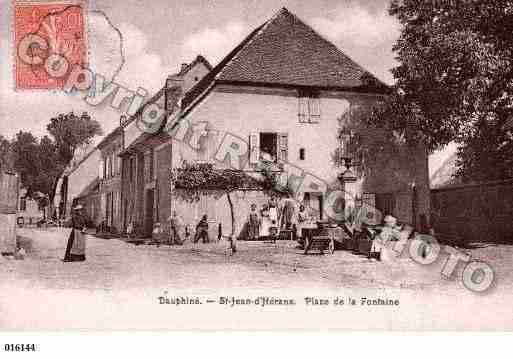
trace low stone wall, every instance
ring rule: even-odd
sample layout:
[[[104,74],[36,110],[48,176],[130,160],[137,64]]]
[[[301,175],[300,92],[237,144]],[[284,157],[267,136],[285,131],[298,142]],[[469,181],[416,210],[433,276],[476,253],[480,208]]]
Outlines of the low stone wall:
[[[223,236],[229,235],[231,230],[231,218],[229,204],[226,195],[215,199],[210,196],[202,196],[199,201],[191,203],[177,198],[174,201],[172,207],[182,217],[184,224],[188,226],[193,236],[196,225],[204,214],[207,215],[209,223],[209,234],[210,238],[217,238],[218,234],[218,227],[221,223]],[[260,210],[263,204],[268,202],[268,196],[259,191],[237,191],[230,194],[233,203],[235,220],[235,234],[238,235],[247,219],[250,209],[250,204],[255,203]]]
[[[438,239],[445,242],[453,242],[464,245],[473,242],[513,243],[513,180],[453,186],[431,190],[431,221]]]

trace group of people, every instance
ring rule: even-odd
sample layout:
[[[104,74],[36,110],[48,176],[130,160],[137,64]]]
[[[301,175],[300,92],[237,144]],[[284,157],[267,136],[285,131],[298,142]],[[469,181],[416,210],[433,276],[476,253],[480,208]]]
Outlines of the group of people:
[[[295,201],[291,199],[284,199],[280,203],[276,197],[271,197],[268,202],[259,211],[256,204],[251,204],[250,211],[245,227],[245,232],[249,240],[250,239],[268,238],[272,233],[274,227],[276,235],[279,230],[290,230],[294,238],[301,237],[301,230],[306,223],[309,222],[310,218],[305,206],[301,205],[297,208]],[[85,252],[86,242],[85,231],[88,225],[88,218],[82,205],[79,204],[73,207],[71,215],[71,224],[72,230],[68,239],[64,260],[65,262],[82,261],[86,259]],[[194,235],[192,236],[189,226],[185,225],[183,220],[175,210],[167,221],[169,221],[170,235],[168,243],[172,245],[181,245],[188,239],[192,237],[192,242],[210,243],[208,217],[205,213],[196,225]],[[129,236],[133,231],[133,225],[131,222],[126,229]]]
[[[273,234],[277,234],[278,230],[290,230],[295,238],[300,237],[302,228],[310,221],[310,215],[302,203],[297,209],[296,202],[292,199],[283,199],[280,204],[276,197],[271,197],[267,203],[263,204],[260,210],[257,209],[257,204],[250,204],[250,211],[242,235],[247,237],[250,240],[255,240],[261,238],[266,238]],[[272,233],[274,227],[277,233]]]
[[[182,218],[178,215],[177,211],[173,211],[171,216],[169,217],[170,231],[170,245],[182,245],[184,241],[190,238],[191,234],[188,226],[184,224]],[[203,243],[209,243],[210,241],[208,229],[209,229],[208,218],[205,213],[197,224],[195,230],[194,236],[191,240],[195,243],[200,241]]]

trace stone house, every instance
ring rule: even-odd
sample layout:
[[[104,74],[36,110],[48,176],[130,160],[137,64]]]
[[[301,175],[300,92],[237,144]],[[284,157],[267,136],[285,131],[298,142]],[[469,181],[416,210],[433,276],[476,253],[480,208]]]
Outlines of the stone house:
[[[160,90],[135,113],[128,121],[133,127],[138,129],[137,136],[131,136],[128,142],[126,133],[123,146],[119,146],[120,140],[111,139],[107,141],[108,145],[102,144],[105,151],[103,167],[107,173],[107,178],[102,181],[110,189],[115,189],[115,195],[106,194],[105,215],[112,213],[117,231],[125,231],[129,222],[133,222],[140,226],[143,234],[151,233],[153,225],[153,213],[154,201],[158,198],[163,199],[165,194],[159,195],[165,190],[156,188],[156,171],[155,163],[157,159],[155,155],[157,149],[162,154],[162,145],[164,136],[150,136],[145,133],[141,133],[140,122],[144,112],[150,106],[156,106],[164,112],[172,112],[176,101],[171,98],[178,96],[172,92],[178,88],[174,84],[179,84],[179,95],[195,86],[212,68],[208,61],[203,56],[199,56],[189,64],[182,64],[179,72],[168,77],[164,87]],[[105,161],[115,164],[116,174],[109,177],[109,165],[105,166]],[[115,205],[109,209],[110,201],[114,201]],[[145,208],[152,208],[151,212]]]
[[[120,153],[140,136],[141,132],[136,120],[141,114],[142,108],[149,104],[160,102],[164,94],[163,88],[152,97],[131,117],[120,116],[120,125],[104,137],[100,143],[93,148],[88,148],[87,154],[77,153],[73,161],[58,182],[56,194],[54,200],[55,206],[61,208],[60,212],[63,217],[69,216],[72,203],[79,201],[84,205],[95,226],[103,224],[107,230],[116,233],[121,232],[125,229],[124,218],[125,210],[122,205],[121,177],[122,177]],[[213,68],[203,56],[199,55],[190,63],[182,63],[180,71],[169,78],[180,80],[186,90],[192,87]]]
[[[123,155],[124,182],[123,186],[126,191],[134,194],[132,198],[126,197],[127,205],[144,225],[147,234],[155,220],[165,224],[173,209],[177,210],[190,227],[194,227],[201,215],[207,214],[212,228],[228,225],[230,216],[226,199],[202,198],[196,203],[186,203],[173,196],[170,180],[170,169],[180,167],[185,162],[214,162],[217,167],[234,167],[257,175],[262,160],[275,164],[287,181],[296,184],[297,198],[311,208],[319,220],[325,218],[330,205],[325,188],[341,186],[339,178],[341,170],[332,159],[334,151],[342,145],[338,133],[342,116],[356,106],[372,106],[382,101],[389,91],[387,87],[284,7],[277,14],[253,31],[196,85],[189,91],[182,91],[179,113],[168,116],[166,125],[156,134],[143,135]],[[405,222],[415,222],[420,214],[429,214],[429,198],[427,152],[420,144],[414,151],[412,162],[396,161],[394,168],[411,169],[412,177],[398,182],[386,169],[358,175],[355,182],[344,187],[345,205],[365,202],[387,214],[392,214]],[[234,202],[239,230],[246,217],[251,203],[261,205],[268,200],[261,191],[236,193]],[[131,175],[132,161],[126,157],[131,152],[137,168],[144,168],[143,174]]]
[[[84,196],[90,191],[92,183],[97,182],[98,176],[98,165],[101,155],[100,151],[95,147],[84,146],[75,156],[74,160],[70,164],[65,170],[63,174],[59,179],[56,188],[56,192],[54,198],[54,206],[59,217],[64,219],[70,215],[71,208],[74,200]]]

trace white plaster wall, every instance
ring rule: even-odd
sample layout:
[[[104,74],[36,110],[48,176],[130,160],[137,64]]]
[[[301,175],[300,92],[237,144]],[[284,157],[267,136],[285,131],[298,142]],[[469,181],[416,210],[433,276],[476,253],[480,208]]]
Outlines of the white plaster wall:
[[[95,148],[94,152],[71,173],[68,178],[68,196],[67,203],[71,206],[72,199],[76,197],[92,182],[97,178],[99,173],[98,168],[100,162],[100,158],[101,154],[99,150]]]
[[[251,132],[283,132],[288,133],[288,162],[328,182],[336,181],[337,169],[332,163],[331,155],[338,145],[337,135],[338,123],[337,119],[347,111],[349,106],[349,98],[321,98],[321,119],[319,123],[300,123],[298,117],[298,98],[292,95],[288,95],[222,92],[215,90],[185,118],[192,124],[200,122],[209,122],[212,127],[223,132],[227,131],[249,142],[249,136]],[[175,155],[190,158],[194,157],[193,151],[181,148]],[[299,151],[301,147],[305,148],[305,160],[299,160]],[[218,137],[219,142],[225,137],[222,132]]]
[[[183,91],[186,92],[188,91],[207,74],[208,74],[209,71],[203,63],[199,63],[188,71],[183,77]]]
[[[226,88],[216,88],[208,95],[185,117],[185,121],[174,135],[183,141],[173,140],[173,166],[179,166],[182,161],[205,160],[205,156],[191,149],[191,127],[202,122],[207,122],[211,128],[221,132],[215,136],[208,137],[217,138],[218,144],[222,141],[227,131],[243,139],[248,143],[250,132],[288,132],[288,162],[300,169],[295,169],[300,175],[302,170],[320,178],[330,184],[338,184],[337,176],[341,170],[332,163],[332,153],[338,147],[337,130],[339,125],[338,120],[349,108],[350,102],[371,102],[379,98],[363,94],[340,94],[321,97],[321,118],[319,123],[300,123],[298,117],[298,99],[295,95],[285,92],[262,93],[262,90],[248,89],[243,92]],[[405,163],[400,165],[417,166],[417,183],[419,191],[419,213],[428,213],[429,201],[428,196],[424,191],[427,187],[427,175],[424,169],[425,156],[419,155],[417,163]],[[397,183],[387,184],[387,173],[376,173],[377,185],[364,189],[373,193],[403,192],[402,184]],[[397,199],[397,211],[401,218],[407,219],[411,201],[405,201],[402,197]],[[306,160],[299,160],[299,150],[305,148]],[[184,137],[179,134],[188,129],[189,135]],[[357,192],[361,192],[363,188],[359,182]]]

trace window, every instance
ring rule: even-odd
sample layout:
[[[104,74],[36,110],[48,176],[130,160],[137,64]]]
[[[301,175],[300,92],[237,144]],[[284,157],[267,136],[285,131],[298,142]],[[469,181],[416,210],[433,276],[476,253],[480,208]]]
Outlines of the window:
[[[114,173],[114,169],[115,165],[114,160],[115,160],[112,152],[110,153],[109,154],[110,165],[109,172],[109,177],[112,177]]]
[[[268,132],[263,132],[259,133],[252,133],[250,136],[250,163],[257,163],[262,160],[272,162],[283,162],[287,161],[288,155],[288,134],[284,133]]]
[[[278,153],[277,150],[277,133],[260,133],[260,159],[273,162],[276,162]]]
[[[149,170],[150,176],[150,180],[153,180],[154,178],[154,166],[155,168],[154,159],[154,154],[153,149],[150,154],[149,164],[150,168],[150,172]]]
[[[154,172],[153,155],[153,151],[149,152],[144,155],[144,171],[145,182],[149,182],[153,180]]]
[[[132,182],[134,181],[135,165],[135,160],[132,156],[129,160],[129,178],[130,182]]]
[[[102,179],[104,178],[105,174],[105,161],[103,159],[100,161],[99,168],[99,178]]]
[[[300,148],[299,153],[299,159],[301,160],[305,160],[305,148]]]
[[[320,120],[320,99],[318,91],[306,91],[300,90],[298,96],[298,112],[299,122],[304,123],[318,123]]]

